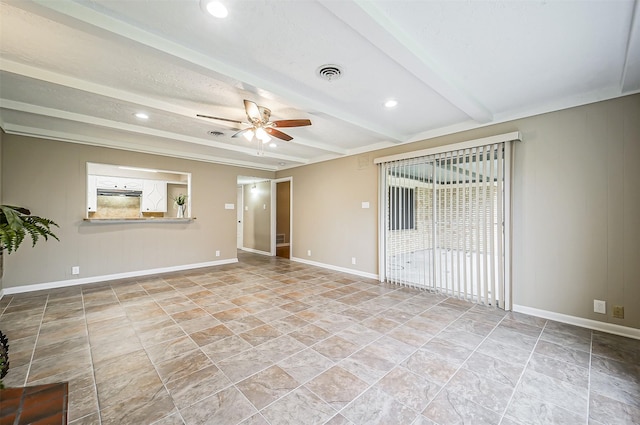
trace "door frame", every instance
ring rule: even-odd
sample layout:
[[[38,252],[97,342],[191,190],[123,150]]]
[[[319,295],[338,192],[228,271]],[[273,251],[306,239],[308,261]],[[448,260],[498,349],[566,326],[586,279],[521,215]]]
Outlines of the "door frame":
[[[237,186],[237,199],[236,224],[237,227],[236,232],[236,245],[238,245],[238,239],[240,239],[240,246],[237,246],[237,249],[244,249],[244,185],[238,184]],[[242,216],[240,217],[240,223],[238,223],[238,215]],[[238,233],[240,234],[240,238],[238,238]],[[239,200],[238,198],[239,194]]]
[[[271,180],[271,224],[270,228],[271,238],[270,236],[271,244],[270,256],[276,256],[276,231],[277,223],[276,225],[277,213],[277,202],[276,198],[277,192],[277,183],[286,182],[290,182],[289,202],[290,200],[289,231],[289,245],[290,253],[289,257],[291,258],[293,254],[293,176]]]

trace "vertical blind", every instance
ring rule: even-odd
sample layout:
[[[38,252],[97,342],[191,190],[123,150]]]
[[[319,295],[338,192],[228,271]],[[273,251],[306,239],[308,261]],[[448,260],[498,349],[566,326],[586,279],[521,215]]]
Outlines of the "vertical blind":
[[[415,157],[380,162],[382,212],[381,223],[381,279],[392,283],[431,290],[458,298],[487,305],[510,308],[508,291],[509,213],[510,143],[504,141]]]

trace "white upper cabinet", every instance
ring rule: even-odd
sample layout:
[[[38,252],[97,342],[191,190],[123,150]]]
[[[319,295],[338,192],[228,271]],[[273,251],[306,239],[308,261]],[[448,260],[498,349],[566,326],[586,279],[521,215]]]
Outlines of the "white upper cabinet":
[[[167,185],[166,181],[152,180],[143,180],[142,195],[141,212],[167,212]]]
[[[131,190],[143,190],[143,180],[139,179],[122,177],[100,176],[96,176],[96,189],[108,189]]]
[[[92,175],[88,175],[87,184],[87,212],[95,212],[97,209],[97,185],[96,181],[98,176]]]

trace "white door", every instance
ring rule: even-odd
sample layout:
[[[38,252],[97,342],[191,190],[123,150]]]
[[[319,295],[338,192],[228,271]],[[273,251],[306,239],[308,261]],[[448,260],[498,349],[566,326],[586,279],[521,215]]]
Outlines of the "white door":
[[[240,249],[243,247],[243,208],[244,210],[243,203],[243,187],[238,185],[237,190],[237,201],[236,205],[237,213],[237,248]]]

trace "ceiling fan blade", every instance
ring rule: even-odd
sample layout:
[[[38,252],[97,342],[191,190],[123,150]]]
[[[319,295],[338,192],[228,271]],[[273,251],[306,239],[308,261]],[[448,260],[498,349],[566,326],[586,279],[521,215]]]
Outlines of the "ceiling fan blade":
[[[271,113],[271,110],[267,108],[262,106],[258,106],[261,116],[261,121],[264,123],[270,122],[269,121]]]
[[[261,122],[262,115],[258,106],[256,103],[245,99],[244,102],[245,108],[247,115],[247,116],[252,123],[259,122]]]
[[[236,123],[242,123],[242,121],[235,120],[224,118],[212,116],[198,114],[195,116],[205,118],[218,120]]]
[[[287,141],[289,141],[293,139],[294,138],[280,131],[273,128],[268,127],[264,129],[268,134],[274,137]]]
[[[273,122],[272,125],[275,127],[294,127],[307,126],[312,125],[311,121],[307,119],[294,119],[290,120],[278,120]]]
[[[230,137],[235,138],[236,138],[243,135],[250,130],[254,130],[253,129],[251,126],[250,128],[248,128],[241,130],[237,132]]]

